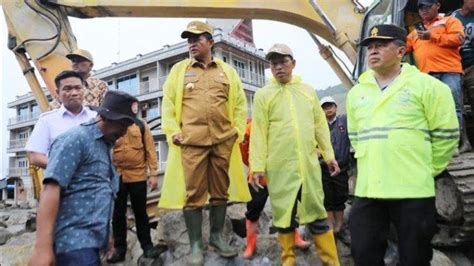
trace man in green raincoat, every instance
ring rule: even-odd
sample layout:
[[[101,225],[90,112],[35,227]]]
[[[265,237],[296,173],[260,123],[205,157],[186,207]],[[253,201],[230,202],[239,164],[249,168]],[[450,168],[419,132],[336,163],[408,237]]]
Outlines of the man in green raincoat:
[[[166,208],[182,208],[191,246],[191,254],[188,259],[191,265],[200,265],[204,264],[202,237],[202,207],[208,201],[210,205],[210,236],[209,243],[222,257],[234,257],[238,253],[224,241],[222,234],[228,201],[246,202],[251,199],[240,154],[239,144],[242,140],[246,123],[247,105],[244,91],[237,72],[231,67],[220,60],[212,57],[211,49],[214,43],[212,36],[213,28],[204,22],[194,21],[189,23],[181,37],[187,39],[191,59],[182,60],[173,67],[164,85],[164,93],[162,111],[162,129],[166,133],[169,147],[167,164],[159,207]]]
[[[260,186],[260,179],[266,174],[273,217],[273,224],[278,230],[278,238],[282,251],[282,265],[293,265],[297,262],[294,252],[294,216],[298,213],[300,224],[307,224],[316,244],[316,249],[321,261],[327,265],[339,265],[336,247],[333,233],[326,220],[327,216],[323,203],[324,196],[321,178],[321,171],[316,150],[317,145],[330,170],[332,176],[338,174],[339,170],[330,141],[330,134],[324,112],[321,107],[315,90],[309,85],[303,83],[300,77],[291,75],[296,63],[291,49],[283,44],[275,44],[268,52],[266,57],[270,62],[271,70],[274,78],[268,85],[257,91],[254,98],[253,121],[253,128],[251,133],[250,154],[250,166],[254,173],[251,184],[257,191]]]

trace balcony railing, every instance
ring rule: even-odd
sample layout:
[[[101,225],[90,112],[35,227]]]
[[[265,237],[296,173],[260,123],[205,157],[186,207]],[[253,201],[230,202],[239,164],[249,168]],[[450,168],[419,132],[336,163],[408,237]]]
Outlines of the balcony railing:
[[[8,149],[15,149],[22,148],[26,145],[27,141],[27,139],[23,139],[25,138],[21,139],[13,139],[9,141]]]
[[[10,168],[8,169],[8,173],[9,177],[16,177],[25,176],[29,175],[29,171],[28,168],[19,167],[17,168]]]
[[[9,118],[9,125],[16,124],[21,122],[25,122],[39,118],[40,112],[32,112],[34,113],[29,113],[24,115],[20,115],[15,117]]]
[[[234,66],[242,81],[256,86],[259,87],[263,87],[265,84],[266,83],[265,76],[263,75],[257,74],[259,73],[250,72],[249,69],[246,69]]]

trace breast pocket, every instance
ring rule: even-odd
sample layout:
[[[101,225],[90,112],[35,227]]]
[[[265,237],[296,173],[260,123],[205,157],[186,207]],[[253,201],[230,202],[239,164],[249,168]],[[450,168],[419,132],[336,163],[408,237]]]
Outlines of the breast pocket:
[[[143,149],[144,146],[143,145],[142,136],[139,128],[130,132],[128,141],[131,148],[140,150]]]
[[[183,84],[184,88],[183,89],[184,93],[184,97],[192,95],[199,93],[198,83],[199,79],[200,78],[196,75],[197,76],[189,76],[184,78],[184,82]]]
[[[224,76],[218,76],[213,79],[213,88],[216,94],[216,96],[218,99],[227,101],[228,100],[229,88],[229,83],[228,79]]]

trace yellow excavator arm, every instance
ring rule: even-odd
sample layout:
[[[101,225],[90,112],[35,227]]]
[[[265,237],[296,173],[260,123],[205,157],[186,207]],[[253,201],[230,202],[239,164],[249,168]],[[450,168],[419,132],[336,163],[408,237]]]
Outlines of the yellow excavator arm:
[[[276,1],[258,0],[253,1],[243,0],[239,1],[233,0],[184,0],[140,1],[118,0],[111,1],[45,0],[7,0],[2,5],[8,29],[8,48],[14,53],[41,111],[46,111],[49,107],[47,98],[41,88],[38,76],[43,80],[51,95],[56,96],[55,76],[62,71],[71,68],[71,62],[64,56],[77,48],[77,43],[69,22],[68,16],[83,18],[106,17],[193,17],[259,19],[275,20],[289,23],[306,29],[318,46],[321,54],[328,62],[342,82],[349,89],[352,85],[352,81],[341,67],[340,63],[336,61],[330,49],[319,40],[318,36],[342,50],[350,61],[354,64],[356,60],[356,44],[365,9],[357,1],[345,0],[280,0]],[[33,179],[36,199],[39,195],[43,172],[39,168],[32,165],[30,172]]]
[[[68,20],[68,16],[83,18],[106,17],[196,17],[266,19],[282,21],[304,28],[311,34],[320,48],[324,50],[325,46],[321,44],[315,36],[318,36],[342,50],[353,64],[356,59],[356,42],[363,17],[364,8],[357,1],[345,0],[288,0],[268,1],[264,0],[250,1],[226,0],[222,1],[208,0],[184,0],[140,1],[118,0],[111,1],[71,0],[11,0],[3,2],[3,9],[7,23],[9,37],[8,47],[14,52],[41,110],[45,111],[48,107],[48,102],[40,86],[35,70],[43,80],[52,95],[56,95],[56,88],[53,81],[55,76],[63,70],[72,68],[70,62],[65,58],[66,54],[77,48],[77,43]],[[321,51],[323,56],[335,70],[338,75],[346,86],[350,86],[352,82],[334,59],[329,51]]]

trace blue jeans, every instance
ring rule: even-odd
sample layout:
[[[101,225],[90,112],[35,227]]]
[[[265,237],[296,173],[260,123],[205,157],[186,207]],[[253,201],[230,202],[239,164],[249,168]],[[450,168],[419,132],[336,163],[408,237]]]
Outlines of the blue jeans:
[[[99,252],[99,248],[86,248],[80,249],[64,253],[56,254],[56,265],[61,266],[99,266],[101,265]]]
[[[446,72],[448,73],[430,73],[430,75],[436,78],[446,84],[451,90],[455,105],[455,108],[458,120],[459,125],[459,129],[461,130],[463,123],[462,111],[461,92],[461,74],[457,73],[452,73]]]

